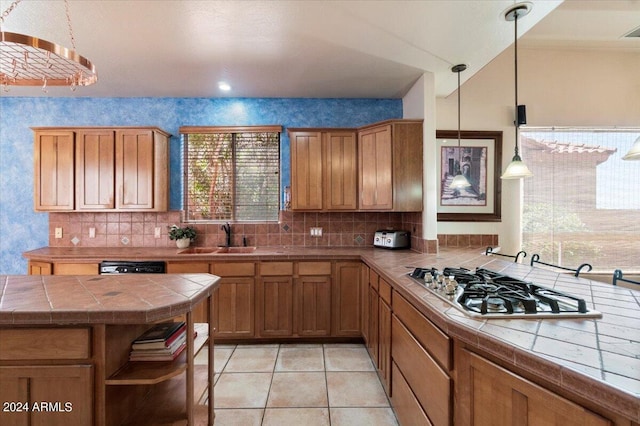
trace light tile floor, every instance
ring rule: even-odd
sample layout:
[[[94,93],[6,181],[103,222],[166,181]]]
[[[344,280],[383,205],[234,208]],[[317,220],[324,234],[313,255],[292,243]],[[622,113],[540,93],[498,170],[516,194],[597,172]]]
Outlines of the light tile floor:
[[[258,425],[351,426],[398,426],[397,421],[365,347],[357,344],[275,344],[271,345],[216,345],[214,353],[216,378],[214,394],[215,426],[237,425],[242,426]],[[196,364],[206,364],[207,355],[204,349],[196,359]]]

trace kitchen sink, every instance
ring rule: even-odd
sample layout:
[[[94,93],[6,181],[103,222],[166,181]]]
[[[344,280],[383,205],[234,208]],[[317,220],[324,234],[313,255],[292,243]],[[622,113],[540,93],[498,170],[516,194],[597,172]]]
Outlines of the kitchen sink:
[[[215,247],[214,248],[198,247],[197,247],[192,247],[194,248],[189,248],[181,250],[177,253],[182,254],[212,254],[214,253],[219,249]]]
[[[181,250],[177,253],[182,254],[218,254],[251,253],[256,250],[256,246],[250,246],[248,247],[194,247]]]
[[[227,253],[231,254],[232,253],[251,253],[255,251],[257,247],[253,246],[248,246],[246,247],[221,247],[217,249],[215,253],[221,253],[219,254]]]

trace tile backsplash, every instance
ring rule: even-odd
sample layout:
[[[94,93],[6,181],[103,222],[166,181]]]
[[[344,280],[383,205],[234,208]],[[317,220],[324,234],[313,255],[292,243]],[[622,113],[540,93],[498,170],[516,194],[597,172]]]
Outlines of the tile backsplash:
[[[417,252],[436,253],[439,247],[482,247],[498,245],[497,235],[439,235],[437,240],[423,240],[421,213],[352,212],[326,213],[281,211],[278,222],[250,223],[231,223],[233,246],[242,246],[244,238],[248,246],[333,247],[364,247],[372,245],[374,232],[380,229],[407,230],[411,232],[411,248]],[[168,229],[172,224],[183,225],[181,210],[157,213],[49,213],[49,247],[174,247],[176,243],[168,238]],[[225,235],[220,223],[210,224],[194,223],[189,225],[197,229],[198,236],[192,245],[204,247],[225,245]],[[311,227],[322,228],[322,237],[310,236]],[[55,228],[62,228],[62,238],[55,238]]]

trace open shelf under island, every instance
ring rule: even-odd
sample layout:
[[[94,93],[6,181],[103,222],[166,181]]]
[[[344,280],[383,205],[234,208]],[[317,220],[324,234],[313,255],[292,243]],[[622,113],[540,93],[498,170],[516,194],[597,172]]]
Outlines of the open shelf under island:
[[[165,408],[163,415],[174,423],[194,424],[195,413],[207,412],[208,424],[213,424],[213,339],[208,338],[213,310],[212,296],[220,277],[208,274],[136,274],[130,275],[73,276],[0,276],[0,382],[0,400],[9,405],[0,414],[0,424],[101,425],[139,424],[145,413],[149,401],[155,405],[164,393],[184,395],[184,399],[172,397],[173,403]],[[132,341],[154,324],[173,319],[181,319],[187,323],[187,346],[185,351],[173,361],[151,362],[132,362],[128,360]],[[204,347],[208,347],[207,374],[197,375],[207,378],[206,383],[195,383],[194,357]],[[192,312],[195,306],[204,302],[209,305],[209,323],[194,323]],[[208,401],[208,406],[197,406],[200,401]],[[176,386],[184,387],[182,393]]]

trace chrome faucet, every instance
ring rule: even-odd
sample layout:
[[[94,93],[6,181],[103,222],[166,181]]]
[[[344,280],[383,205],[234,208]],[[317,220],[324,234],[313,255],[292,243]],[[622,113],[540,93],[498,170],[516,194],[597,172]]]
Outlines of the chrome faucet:
[[[226,247],[230,247],[231,245],[231,228],[229,223],[227,222],[226,224],[221,226],[221,229],[225,231],[226,235]]]

